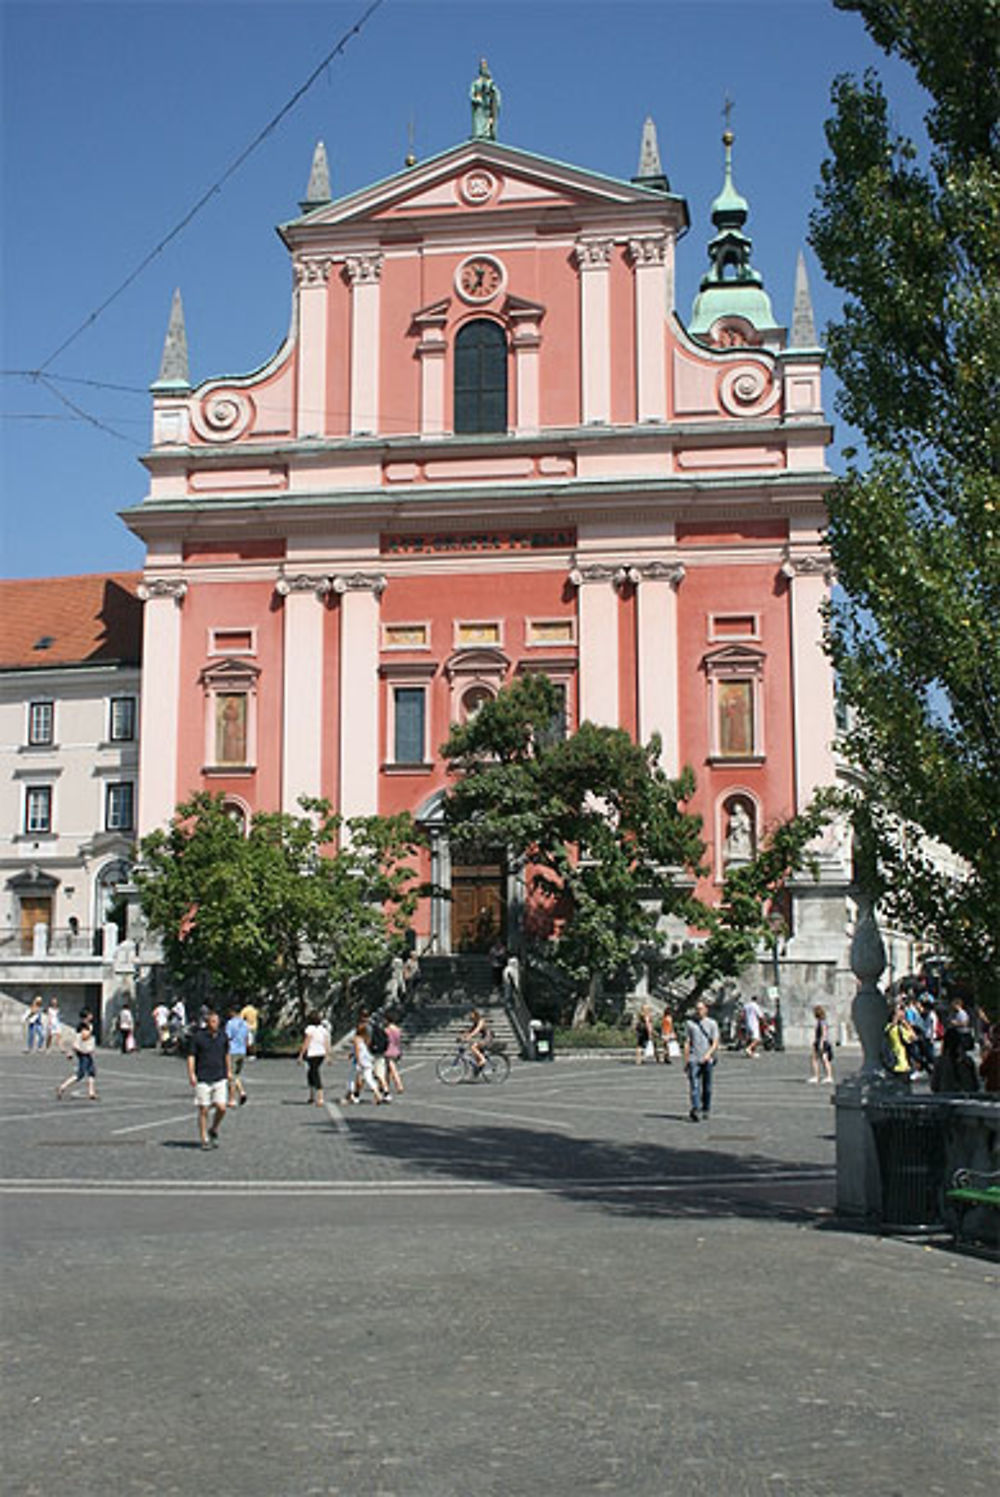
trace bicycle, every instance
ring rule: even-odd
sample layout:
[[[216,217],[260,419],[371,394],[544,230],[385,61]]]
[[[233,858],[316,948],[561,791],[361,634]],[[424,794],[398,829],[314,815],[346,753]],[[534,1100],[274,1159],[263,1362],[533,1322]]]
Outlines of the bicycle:
[[[436,1064],[436,1072],[438,1079],[447,1085],[455,1085],[465,1081],[473,1082],[477,1080],[498,1084],[506,1080],[510,1073],[510,1060],[503,1050],[495,1045],[484,1052],[484,1062],[481,1068],[477,1066],[470,1049],[463,1041],[459,1040],[453,1053],[440,1057]]]

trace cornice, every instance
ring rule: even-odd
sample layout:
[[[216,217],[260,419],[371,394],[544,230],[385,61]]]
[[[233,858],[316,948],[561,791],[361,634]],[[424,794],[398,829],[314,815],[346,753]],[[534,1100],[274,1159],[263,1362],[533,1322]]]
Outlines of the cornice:
[[[822,417],[804,419],[719,417],[698,421],[678,421],[625,426],[593,426],[546,429],[539,433],[430,438],[410,434],[398,437],[381,435],[347,438],[318,438],[269,442],[247,442],[220,447],[178,445],[146,452],[139,459],[149,472],[185,469],[193,463],[201,467],[261,466],[276,460],[298,460],[385,456],[394,460],[432,461],[444,457],[467,457],[494,448],[506,454],[538,452],[605,445],[612,450],[628,444],[687,443],[706,445],[738,445],[741,439],[786,436],[799,443],[810,433],[826,447],[832,440],[832,426]]]

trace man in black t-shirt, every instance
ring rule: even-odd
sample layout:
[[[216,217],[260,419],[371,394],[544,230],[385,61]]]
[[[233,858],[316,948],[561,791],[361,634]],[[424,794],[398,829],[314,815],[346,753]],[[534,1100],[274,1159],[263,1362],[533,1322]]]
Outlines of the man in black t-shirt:
[[[232,1079],[228,1042],[217,1012],[209,1011],[205,1026],[196,1030],[192,1037],[187,1062],[189,1079],[195,1093],[200,1141],[203,1150],[218,1146],[218,1131],[225,1114],[229,1088]],[[213,1110],[212,1124],[208,1126],[208,1114],[210,1106]]]

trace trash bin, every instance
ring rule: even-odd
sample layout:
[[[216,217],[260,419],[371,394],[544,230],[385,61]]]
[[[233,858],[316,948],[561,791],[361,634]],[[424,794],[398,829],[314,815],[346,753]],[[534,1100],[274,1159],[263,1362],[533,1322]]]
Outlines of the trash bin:
[[[550,1024],[536,1023],[532,1024],[534,1059],[538,1061],[552,1061],[554,1057],[554,1027]]]
[[[944,1109],[926,1100],[873,1103],[870,1113],[881,1179],[881,1204],[880,1229],[887,1231],[930,1231],[943,1229],[942,1200],[945,1172]]]

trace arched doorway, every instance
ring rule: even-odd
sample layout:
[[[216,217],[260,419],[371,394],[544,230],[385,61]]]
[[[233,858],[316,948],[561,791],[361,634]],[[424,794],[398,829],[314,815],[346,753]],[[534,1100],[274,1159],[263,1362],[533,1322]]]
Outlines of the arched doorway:
[[[459,845],[449,838],[443,815],[443,791],[431,796],[416,812],[416,820],[427,832],[431,853],[431,928],[427,951],[442,955],[488,952],[498,936],[510,945],[513,921],[516,925],[523,892],[519,876],[503,849],[470,843]]]

